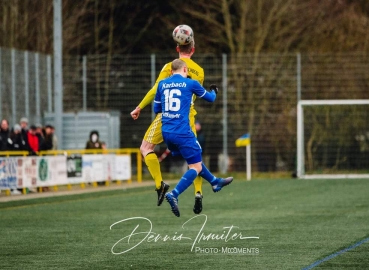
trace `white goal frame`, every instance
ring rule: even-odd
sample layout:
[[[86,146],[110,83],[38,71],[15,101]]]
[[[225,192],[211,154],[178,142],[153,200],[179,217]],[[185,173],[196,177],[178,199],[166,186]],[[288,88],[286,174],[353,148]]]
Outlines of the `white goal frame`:
[[[304,135],[304,112],[303,110],[304,106],[309,106],[332,105],[369,105],[369,99],[346,100],[302,100],[298,101],[297,108],[297,177],[301,179],[325,179],[360,178],[369,178],[369,174],[315,174],[305,175],[305,158]]]

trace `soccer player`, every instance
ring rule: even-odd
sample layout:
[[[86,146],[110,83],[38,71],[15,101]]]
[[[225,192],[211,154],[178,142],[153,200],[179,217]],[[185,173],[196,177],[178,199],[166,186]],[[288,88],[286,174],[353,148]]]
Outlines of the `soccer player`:
[[[160,167],[159,161],[154,151],[155,146],[163,141],[161,130],[161,113],[159,113],[154,120],[146,132],[140,148],[141,153],[144,159],[150,173],[154,180],[158,197],[157,205],[160,206],[169,187],[169,185],[163,182]],[[202,85],[204,80],[204,69],[191,59],[191,57],[195,51],[195,43],[192,37],[187,45],[177,45],[176,49],[179,54],[179,58],[187,63],[189,76],[193,79],[197,81]],[[166,63],[162,69],[152,89],[148,92],[140,103],[130,114],[135,121],[139,116],[142,109],[151,103],[154,99],[158,83],[162,80],[171,76],[171,63]],[[202,212],[202,181],[201,176],[194,180],[195,196],[195,202],[193,210],[196,215]],[[196,134],[195,123],[195,115],[197,114],[192,101],[190,111],[190,125],[194,133]]]
[[[176,59],[171,63],[172,76],[159,82],[154,101],[154,113],[162,112],[162,116],[161,120],[162,124],[162,133],[164,140],[173,156],[180,155],[187,161],[189,169],[182,177],[174,189],[170,192],[166,193],[165,197],[171,206],[172,211],[178,218],[180,215],[178,204],[178,196],[190,186],[198,175],[202,176],[205,179],[211,184],[214,192],[220,191],[224,186],[228,185],[233,181],[233,177],[223,178],[217,178],[211,174],[204,164],[202,163],[201,148],[190,126],[189,113],[192,101],[192,96],[195,95],[207,101],[212,102],[215,100],[218,90],[216,85],[210,85],[211,92],[207,92],[200,84],[199,82],[188,78],[188,68],[185,62],[180,59]]]

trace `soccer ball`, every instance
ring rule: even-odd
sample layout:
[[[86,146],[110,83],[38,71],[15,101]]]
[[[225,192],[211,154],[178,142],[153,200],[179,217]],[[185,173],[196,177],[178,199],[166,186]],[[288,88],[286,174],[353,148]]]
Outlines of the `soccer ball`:
[[[175,42],[179,45],[186,45],[193,41],[193,38],[194,36],[192,28],[187,25],[178,25],[174,30],[172,35]]]

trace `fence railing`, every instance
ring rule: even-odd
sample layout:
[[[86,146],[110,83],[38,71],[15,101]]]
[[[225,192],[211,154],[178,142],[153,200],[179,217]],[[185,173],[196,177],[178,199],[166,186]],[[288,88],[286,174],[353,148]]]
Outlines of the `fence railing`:
[[[135,148],[128,148],[124,149],[93,149],[40,151],[37,156],[29,156],[27,151],[8,151],[0,152],[0,190],[5,190],[8,196],[11,189],[21,189],[25,194],[28,188],[37,188],[39,192],[42,192],[42,188],[46,186],[57,190],[58,186],[65,185],[70,190],[73,184],[79,184],[83,189],[86,183],[89,183],[96,188],[98,182],[104,182],[105,185],[109,185],[113,181],[120,185],[122,179],[132,184],[133,174],[138,183],[142,182],[142,157],[139,149]]]

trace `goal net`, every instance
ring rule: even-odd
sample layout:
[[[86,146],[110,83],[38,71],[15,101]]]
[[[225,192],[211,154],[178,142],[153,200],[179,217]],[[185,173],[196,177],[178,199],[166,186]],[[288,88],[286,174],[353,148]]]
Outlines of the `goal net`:
[[[369,100],[300,100],[297,106],[297,176],[302,179],[343,178],[369,178]]]

